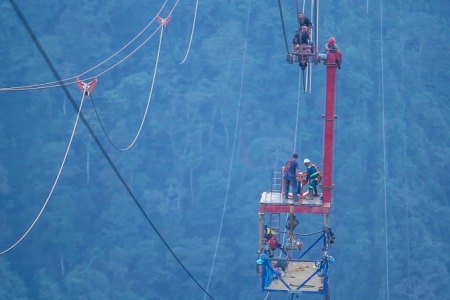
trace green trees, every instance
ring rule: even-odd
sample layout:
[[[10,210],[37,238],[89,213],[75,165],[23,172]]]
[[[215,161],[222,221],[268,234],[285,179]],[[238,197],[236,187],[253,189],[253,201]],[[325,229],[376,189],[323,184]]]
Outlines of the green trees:
[[[88,98],[82,111],[115,164],[164,238],[202,286],[206,286],[215,249],[225,196],[227,201],[210,290],[216,299],[259,299],[261,295],[254,267],[256,249],[258,200],[261,192],[269,189],[271,171],[281,167],[294,150],[321,165],[325,68],[321,64],[313,70],[313,94],[300,96],[298,133],[294,138],[299,80],[298,68],[284,63],[284,41],[277,7],[271,2],[252,3],[248,33],[246,37],[248,1],[200,2],[194,38],[187,61],[182,65],[173,60],[182,58],[189,40],[194,4],[180,2],[164,35],[159,67],[148,116],[135,146],[125,153],[112,149],[103,134]],[[398,0],[383,4],[383,71],[381,67],[379,3],[351,1],[321,2],[320,44],[333,34],[343,52],[343,66],[338,75],[337,120],[335,158],[335,197],[331,220],[338,239],[330,250],[337,261],[331,269],[332,299],[386,299],[386,232],[388,245],[389,286],[392,299],[444,299],[448,293],[449,261],[445,254],[450,247],[445,226],[449,222],[447,161],[449,150],[447,70],[449,66],[443,56],[448,46],[446,37],[449,25],[445,18],[448,7],[443,1],[412,3]],[[1,299],[195,299],[203,295],[172,257],[140,213],[82,124],[79,126],[64,169],[48,208],[23,242],[0,260]],[[0,251],[10,245],[27,229],[43,204],[53,182],[72,129],[75,113],[60,89],[1,94],[0,102]],[[100,62],[125,44],[152,18],[161,5],[155,1],[138,4],[111,0],[108,4],[70,2],[47,4],[24,3],[20,6],[60,74],[70,77]],[[142,119],[153,74],[157,43],[157,36],[128,60],[100,78],[93,96],[105,129],[117,146],[127,146],[134,137]],[[1,9],[0,86],[14,86],[54,80],[8,3]],[[288,42],[292,38],[295,22],[292,4],[284,4]],[[301,231],[314,227],[313,217],[299,216]],[[82,95],[72,84],[68,89],[77,103]],[[382,85],[384,90],[384,125],[382,121]],[[386,133],[384,154],[382,130]],[[385,202],[387,217],[387,233],[385,229]],[[172,50],[167,41],[170,34]]]

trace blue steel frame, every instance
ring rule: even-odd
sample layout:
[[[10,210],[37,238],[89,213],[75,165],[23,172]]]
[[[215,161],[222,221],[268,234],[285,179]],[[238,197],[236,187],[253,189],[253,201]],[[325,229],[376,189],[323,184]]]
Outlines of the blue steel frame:
[[[265,280],[267,275],[267,269],[270,269],[273,273],[274,271],[270,263],[268,264],[263,264],[262,267],[261,285],[262,291],[271,292],[276,292],[302,294],[300,293],[307,294],[318,294],[325,295],[327,292],[329,287],[328,280],[328,275],[323,276],[323,289],[316,291],[299,291],[304,286],[319,272],[319,268],[303,282],[299,286],[294,289],[289,286],[283,279],[282,277],[277,278],[280,280],[286,288],[286,290],[274,289],[267,288]],[[281,248],[282,252],[286,254],[288,258],[287,257],[286,261],[296,261],[311,262],[315,262],[317,261],[305,260],[300,259],[305,255],[321,240],[323,240],[323,245],[326,246],[326,238],[324,232],[317,240],[306,249],[298,259],[293,259],[288,256],[286,252]],[[270,260],[278,260],[274,258]]]

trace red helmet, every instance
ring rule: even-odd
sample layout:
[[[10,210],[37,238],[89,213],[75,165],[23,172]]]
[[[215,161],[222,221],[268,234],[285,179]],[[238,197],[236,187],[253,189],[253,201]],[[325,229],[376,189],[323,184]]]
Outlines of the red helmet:
[[[334,37],[330,37],[328,41],[329,44],[334,44],[335,42],[335,38]]]

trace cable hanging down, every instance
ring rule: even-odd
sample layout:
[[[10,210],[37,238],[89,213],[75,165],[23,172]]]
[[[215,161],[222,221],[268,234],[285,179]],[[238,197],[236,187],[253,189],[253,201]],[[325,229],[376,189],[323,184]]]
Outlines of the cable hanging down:
[[[155,81],[159,60],[162,41],[164,26],[160,26],[161,29],[160,34],[159,44],[156,59],[155,66],[153,74],[152,81],[148,98],[145,110],[140,125],[136,134],[131,143],[127,147],[123,148],[116,146],[107,133],[101,120],[93,99],[90,95],[94,110],[96,115],[104,134],[109,142],[116,150],[121,151],[126,151],[132,148],[137,140],[141,132],[147,116],[148,111],[152,97]]]
[[[194,15],[191,32],[187,50],[186,51],[184,58],[179,63],[175,56],[173,50],[173,49],[170,38],[169,31],[168,29],[167,32],[167,33],[169,45],[173,59],[179,64],[184,64],[189,54],[192,43],[194,33],[196,22],[198,7],[199,0],[196,0],[195,10],[194,11]]]
[[[69,151],[71,147],[74,135],[76,131],[77,126],[81,112],[85,97],[85,93],[83,93],[73,128],[63,159],[54,182],[46,199],[42,207],[36,217],[32,223],[21,237],[13,244],[8,248],[0,252],[0,255],[3,255],[8,252],[14,248],[25,238],[35,225],[40,218],[48,203],[51,197],[58,182],[66,161]]]
[[[231,177],[233,166],[234,158],[236,150],[237,135],[239,126],[240,111],[244,82],[245,66],[246,60],[248,39],[250,18],[250,15],[252,0],[248,0],[248,4],[247,19],[246,32],[244,46],[244,50],[242,64],[242,70],[241,74],[239,95],[238,99],[235,126],[231,157],[230,158],[230,165],[229,169],[225,195],[222,212],[221,219],[219,227],[219,231],[216,243],[213,259],[206,289],[208,292],[214,268],[216,259],[223,226],[224,219],[228,197],[230,187]],[[204,298],[206,300],[206,294]]]
[[[58,87],[62,85],[62,83],[69,84],[73,84],[77,82],[65,83],[67,81],[73,80],[82,76],[96,69],[104,64],[116,56],[124,50],[139,37],[143,34],[156,19],[161,12],[169,0],[165,0],[165,1],[157,13],[153,18],[140,32],[121,48],[113,54],[98,64],[91,68],[75,76],[63,79],[59,82],[55,81],[45,83],[13,87],[8,87],[0,88],[0,91],[20,91],[34,89],[42,89],[47,88]],[[85,79],[88,80],[92,79],[100,75],[96,74],[98,75]],[[150,38],[143,42],[146,43]],[[143,45],[141,44],[138,48],[139,48]],[[176,4],[173,6],[176,7]]]
[[[287,54],[289,54],[289,49],[287,39],[285,27],[283,14],[282,9],[281,0],[278,0],[278,4],[279,8],[280,16],[282,24],[283,32],[285,43]]]
[[[80,111],[80,118],[94,140],[103,155],[124,187],[147,222],[152,228],[161,241],[177,262],[196,285],[207,295],[214,300],[214,299],[200,284],[181,261],[173,251],[155,225],[151,220],[136,197],[111,159],[102,145],[84,116]],[[56,79],[60,82],[61,78],[33,31],[22,13],[20,9],[14,1],[15,0],[8,0],[28,33]],[[66,86],[62,86],[64,92],[74,108],[77,112],[79,108],[73,99]]]
[[[385,255],[386,277],[386,299],[389,300],[390,298],[389,283],[389,255],[388,232],[388,223],[387,200],[387,175],[386,152],[386,141],[385,118],[385,106],[384,83],[384,59],[383,36],[383,0],[380,0],[380,37],[381,75],[381,88],[382,116],[382,134],[383,156],[383,176],[384,198],[384,208],[385,242]]]

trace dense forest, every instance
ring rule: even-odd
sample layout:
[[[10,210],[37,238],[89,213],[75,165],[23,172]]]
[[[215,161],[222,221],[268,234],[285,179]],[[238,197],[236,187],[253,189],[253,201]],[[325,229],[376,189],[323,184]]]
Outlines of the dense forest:
[[[81,79],[98,75],[124,58],[123,62],[100,76],[91,97],[83,97],[82,115],[130,189],[168,245],[202,287],[216,299],[265,299],[255,269],[259,199],[262,192],[270,189],[271,171],[280,168],[294,151],[320,165],[322,161],[325,66],[314,66],[311,95],[299,90],[299,67],[285,63],[286,48],[277,1],[228,0],[199,2],[191,45],[190,40],[196,0],[171,0],[162,8],[161,17],[166,17],[174,7],[170,22],[162,32],[156,19],[129,47]],[[330,221],[338,239],[329,251],[336,259],[330,270],[331,299],[381,300],[450,299],[450,239],[445,227],[450,223],[448,159],[450,155],[449,98],[450,62],[444,58],[449,46],[450,4],[445,0],[337,1],[320,1],[320,46],[333,35],[343,55],[342,69],[338,73],[333,207]],[[80,119],[58,182],[38,222],[18,245],[0,257],[0,299],[127,299],[204,299],[204,293],[186,273],[144,217],[87,128]],[[45,203],[62,163],[77,116],[71,100],[79,107],[83,93],[73,84],[62,87],[0,92],[0,251],[7,249],[25,233]],[[109,58],[138,34],[159,12],[164,1],[31,1],[15,1],[61,78],[76,76]],[[57,80],[9,1],[2,1],[0,13],[0,88],[51,82]],[[282,1],[288,44],[297,30],[295,1]],[[299,215],[300,231],[321,230],[320,217]],[[108,141],[97,118],[93,102],[109,139],[119,148],[125,148],[133,142],[145,114],[145,122],[132,148],[118,152]],[[125,58],[154,32],[154,36],[132,55]],[[270,294],[267,299],[285,299],[288,295]],[[301,296],[305,299],[320,299],[320,296]],[[298,99],[298,129],[295,133]]]

